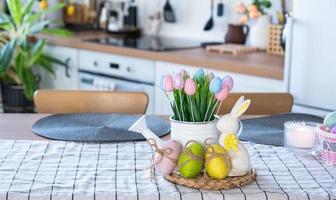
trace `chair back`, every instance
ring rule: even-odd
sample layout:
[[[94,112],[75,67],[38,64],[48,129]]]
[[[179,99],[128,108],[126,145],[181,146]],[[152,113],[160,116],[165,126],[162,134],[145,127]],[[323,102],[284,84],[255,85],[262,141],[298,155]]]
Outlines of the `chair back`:
[[[35,92],[34,99],[37,113],[81,113],[85,112],[104,113],[112,113],[135,114],[145,114],[148,104],[148,97],[146,93],[140,92],[133,92],[99,91],[78,91],[46,90],[39,90]]]
[[[251,105],[244,114],[249,115],[264,115],[277,114],[282,113],[291,112],[292,107],[293,103],[293,96],[288,93],[231,93],[226,100],[224,100],[219,110],[219,115],[223,115],[229,113],[238,99],[243,96],[247,99],[251,99]]]

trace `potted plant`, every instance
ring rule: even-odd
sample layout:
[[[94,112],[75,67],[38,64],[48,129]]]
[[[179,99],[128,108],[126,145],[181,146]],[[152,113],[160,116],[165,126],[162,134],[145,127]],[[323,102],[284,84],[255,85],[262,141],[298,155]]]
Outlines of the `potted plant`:
[[[188,141],[193,140],[203,143],[208,139],[211,139],[217,141],[219,134],[217,128],[216,129],[217,120],[216,116],[222,103],[228,95],[233,86],[233,79],[229,76],[227,76],[223,79],[216,77],[215,78],[213,73],[205,73],[203,69],[200,69],[192,76],[183,70],[173,76],[171,75],[165,75],[161,77],[161,82],[160,86],[163,91],[170,102],[171,110],[172,108],[171,125],[171,136],[173,140],[177,141],[183,145],[187,143]]]
[[[265,9],[267,9],[271,7],[272,6],[271,1],[267,0],[254,0],[251,4],[247,6],[243,3],[239,3],[235,5],[235,11],[241,15],[240,18],[239,23],[244,24],[248,23],[249,19],[250,19],[254,20],[254,24],[251,27],[249,35],[249,42],[251,46],[256,47],[260,49],[266,49],[268,41],[268,29],[270,22],[270,17],[266,14]]]
[[[25,5],[19,0],[7,0],[7,6],[10,14],[0,13],[0,76],[2,88],[2,93],[4,108],[4,112],[32,112],[34,108],[32,100],[34,92],[37,90],[39,78],[34,72],[35,68],[39,67],[53,74],[52,62],[64,65],[61,61],[49,55],[46,55],[43,51],[46,44],[46,40],[36,38],[35,35],[39,33],[45,33],[61,35],[69,35],[70,33],[64,29],[52,28],[48,28],[51,22],[45,19],[46,14],[62,8],[63,4],[57,3],[49,7],[45,4],[40,4],[40,11],[31,11],[36,0],[28,0]]]

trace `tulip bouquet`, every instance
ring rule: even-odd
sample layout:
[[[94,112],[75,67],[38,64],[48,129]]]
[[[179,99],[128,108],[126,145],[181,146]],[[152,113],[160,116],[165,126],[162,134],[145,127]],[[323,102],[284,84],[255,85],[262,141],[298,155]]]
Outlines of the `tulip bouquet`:
[[[160,86],[163,91],[170,102],[170,105],[173,112],[172,120],[191,122],[205,122],[214,120],[216,114],[218,114],[219,108],[230,92],[233,86],[233,77],[227,76],[222,79],[214,76],[213,72],[205,73],[203,69],[200,69],[192,76],[183,70],[173,76],[171,75],[166,75],[162,76]],[[167,94],[171,92],[171,96]]]

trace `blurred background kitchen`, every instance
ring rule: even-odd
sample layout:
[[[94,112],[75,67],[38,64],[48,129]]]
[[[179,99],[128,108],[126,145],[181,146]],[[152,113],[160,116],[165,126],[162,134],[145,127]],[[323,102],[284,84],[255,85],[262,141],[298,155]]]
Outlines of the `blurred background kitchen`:
[[[332,95],[329,88],[336,73],[336,69],[332,66],[336,61],[331,52],[336,51],[332,35],[336,35],[336,29],[327,22],[335,18],[336,4],[333,0],[312,1],[293,0],[199,0],[129,0],[125,1],[115,0],[67,0],[62,10],[47,15],[47,19],[60,21],[57,26],[64,26],[74,33],[68,38],[52,36],[40,35],[38,37],[47,39],[48,45],[44,51],[66,62],[66,67],[54,65],[55,77],[42,70],[35,71],[40,77],[39,88],[82,90],[103,90],[144,91],[148,94],[150,101],[147,113],[169,114],[169,108],[163,108],[165,98],[159,87],[161,76],[184,68],[190,71],[196,71],[200,66],[225,76],[229,74],[235,79],[235,92],[290,92],[294,97],[295,105],[292,111],[322,115],[336,108],[336,96]],[[7,112],[22,111],[19,105],[8,105],[2,86],[3,110]],[[34,9],[43,9],[57,2],[57,0],[40,0]],[[5,2],[1,1],[0,8],[6,13]]]

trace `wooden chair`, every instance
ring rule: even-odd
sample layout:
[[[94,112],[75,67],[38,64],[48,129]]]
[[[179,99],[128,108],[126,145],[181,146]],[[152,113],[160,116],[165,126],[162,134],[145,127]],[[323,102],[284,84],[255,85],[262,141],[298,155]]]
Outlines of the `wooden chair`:
[[[243,96],[247,99],[251,99],[251,104],[248,110],[243,114],[250,115],[266,115],[283,113],[291,111],[293,103],[293,97],[288,93],[231,93],[228,97],[222,104],[221,108],[219,110],[219,115],[223,115],[229,113],[238,99]]]
[[[146,93],[140,92],[125,92],[103,91],[72,91],[50,90],[37,90],[34,95],[34,99],[37,113],[80,113],[84,112],[107,113],[114,113],[137,114],[144,114],[146,111],[148,103],[148,97]]]

